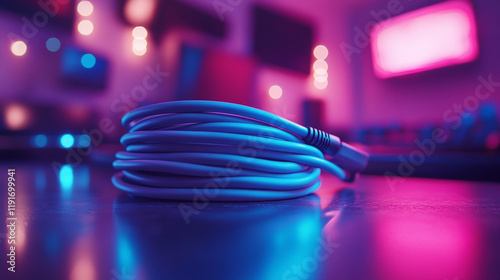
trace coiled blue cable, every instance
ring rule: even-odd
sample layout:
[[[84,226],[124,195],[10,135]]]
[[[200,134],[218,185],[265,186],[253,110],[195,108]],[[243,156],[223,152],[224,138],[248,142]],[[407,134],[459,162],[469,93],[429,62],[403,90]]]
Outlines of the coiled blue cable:
[[[294,198],[312,193],[320,186],[319,178],[321,169],[331,173],[344,181],[352,180],[354,173],[363,169],[369,156],[361,151],[340,141],[337,137],[312,128],[307,128],[275,115],[258,109],[236,104],[212,101],[174,101],[146,106],[132,110],[122,118],[122,124],[129,132],[121,138],[121,143],[126,147],[126,151],[117,152],[113,166],[121,171],[113,176],[112,182],[118,189],[134,195],[144,197],[177,200],[192,200],[202,194],[212,201],[258,201]],[[323,153],[333,155],[332,161],[326,160]]]

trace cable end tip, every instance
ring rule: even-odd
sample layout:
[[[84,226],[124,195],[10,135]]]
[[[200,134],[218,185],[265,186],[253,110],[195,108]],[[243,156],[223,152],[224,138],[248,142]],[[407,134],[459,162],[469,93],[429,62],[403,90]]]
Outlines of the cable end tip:
[[[364,170],[368,162],[369,154],[353,146],[341,141],[339,137],[311,127],[309,126],[307,135],[303,138],[304,142],[317,148],[326,154],[332,156],[333,158],[332,162],[336,164],[343,169],[355,173]]]
[[[369,158],[369,154],[351,145],[342,142],[339,149],[333,156],[332,162],[338,165],[342,168],[348,170],[352,172],[359,172],[365,169]]]

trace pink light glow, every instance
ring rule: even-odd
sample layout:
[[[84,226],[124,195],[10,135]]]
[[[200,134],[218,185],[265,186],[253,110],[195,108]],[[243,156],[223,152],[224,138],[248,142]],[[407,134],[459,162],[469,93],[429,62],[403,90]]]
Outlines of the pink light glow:
[[[313,83],[314,83],[314,86],[318,89],[324,89],[328,86],[328,82],[327,80],[323,81],[319,81],[315,79]]]
[[[78,25],[78,31],[83,35],[90,35],[93,31],[94,27],[92,22],[89,20],[82,20]]]
[[[313,52],[314,56],[318,59],[326,59],[329,53],[327,48],[323,45],[319,45],[317,46],[316,46]]]
[[[478,54],[478,48],[474,15],[472,7],[468,2],[460,1],[448,1],[421,9],[393,18],[381,23],[373,29],[371,36],[374,69],[377,76],[384,78],[422,71],[454,64],[464,63],[474,60]]]
[[[96,259],[96,255],[93,246],[92,247],[90,236],[87,234],[78,238],[72,252],[71,261],[71,267],[69,279],[74,280],[92,280],[97,279],[96,267],[94,261]]]
[[[18,104],[12,104],[5,108],[5,123],[8,129],[13,130],[19,130],[24,129],[29,126],[31,121],[31,117],[29,109],[22,105]]]
[[[124,10],[124,14],[126,19],[131,23],[137,25],[148,25],[151,21],[154,15],[157,4],[157,0],[128,0],[125,5]]]
[[[78,13],[82,16],[89,16],[92,14],[93,10],[93,6],[91,2],[87,1],[82,1],[78,4],[77,9]]]
[[[313,70],[321,69],[328,70],[328,65],[325,60],[316,60],[313,65]]]
[[[475,279],[481,268],[481,256],[488,245],[483,241],[484,232],[478,224],[482,222],[470,212],[460,210],[467,208],[471,201],[475,196],[475,185],[469,182],[461,181],[447,181],[431,179],[415,179],[401,184],[390,196],[385,192],[375,192],[370,195],[384,201],[391,207],[381,210],[384,214],[372,219],[374,236],[373,240],[374,264],[378,274],[372,278],[388,280],[447,279]],[[380,184],[388,182],[381,179]]]
[[[279,99],[283,96],[282,95],[283,92],[281,87],[277,85],[274,85],[270,87],[269,92],[269,96],[274,99]]]

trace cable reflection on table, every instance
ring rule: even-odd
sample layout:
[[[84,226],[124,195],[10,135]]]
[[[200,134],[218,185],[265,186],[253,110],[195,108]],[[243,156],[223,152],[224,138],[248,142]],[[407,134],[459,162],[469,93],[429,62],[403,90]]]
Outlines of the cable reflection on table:
[[[115,198],[113,211],[116,225],[116,261],[115,268],[112,272],[115,277],[126,275],[144,279],[152,279],[160,276],[175,279],[201,279],[205,275],[219,275],[217,279],[300,279],[300,277],[313,277],[320,272],[321,263],[328,258],[339,245],[323,234],[327,223],[329,235],[333,229],[334,223],[340,216],[342,209],[340,197],[348,192],[352,195],[352,191],[345,190],[337,192],[331,199],[335,202],[322,209],[319,196],[315,194],[297,199],[294,205],[281,201],[254,203],[213,203],[193,218],[187,225],[177,208],[178,203],[143,199],[124,194]]]

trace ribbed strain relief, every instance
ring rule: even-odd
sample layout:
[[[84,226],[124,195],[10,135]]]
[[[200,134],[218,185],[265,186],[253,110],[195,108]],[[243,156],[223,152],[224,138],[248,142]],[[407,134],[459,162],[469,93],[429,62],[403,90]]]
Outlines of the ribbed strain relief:
[[[323,152],[325,152],[328,147],[329,147],[330,143],[330,135],[327,133],[323,131],[319,130],[315,128],[309,127],[307,136],[303,138],[304,142],[317,148]]]

